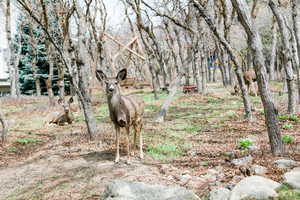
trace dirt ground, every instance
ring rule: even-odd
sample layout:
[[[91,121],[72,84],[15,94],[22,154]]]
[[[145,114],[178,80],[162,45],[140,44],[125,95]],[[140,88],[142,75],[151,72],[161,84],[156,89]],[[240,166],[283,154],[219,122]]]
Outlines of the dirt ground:
[[[240,96],[230,96],[230,89],[224,89],[220,84],[209,84],[209,91],[208,95],[190,94],[178,94],[172,104],[165,122],[160,124],[153,122],[166,95],[161,92],[159,100],[154,100],[149,90],[141,91],[125,91],[129,93],[135,93],[143,97],[146,103],[145,114],[145,123],[143,131],[145,159],[141,161],[137,158],[133,158],[131,165],[125,164],[125,137],[121,144],[121,161],[118,165],[113,162],[115,149],[114,144],[114,131],[108,116],[108,111],[103,92],[96,93],[94,108],[99,130],[93,141],[88,141],[83,116],[77,103],[73,105],[73,112],[75,116],[75,123],[66,126],[45,125],[47,114],[52,111],[47,107],[47,97],[24,97],[18,101],[8,98],[1,99],[1,112],[4,113],[9,125],[8,141],[0,149],[0,199],[100,199],[107,183],[114,179],[121,179],[166,185],[179,185],[192,189],[201,196],[205,196],[212,187],[229,184],[238,181],[243,175],[240,169],[231,164],[228,154],[236,158],[252,155],[253,159],[252,163],[268,167],[267,177],[280,182],[285,171],[277,169],[273,161],[279,158],[274,156],[270,153],[262,106],[259,97],[250,97],[255,107],[254,118],[251,122],[243,119],[243,107]],[[284,146],[287,153],[283,156],[300,162],[300,152],[299,115],[295,116],[295,120],[286,119],[285,114],[287,95],[278,96],[279,85],[274,83],[272,87],[274,98],[280,112],[280,124],[283,136],[291,136],[294,141]],[[239,148],[239,141],[243,138],[250,138],[254,140],[258,149],[251,151]],[[211,175],[212,169],[216,171],[215,176]]]

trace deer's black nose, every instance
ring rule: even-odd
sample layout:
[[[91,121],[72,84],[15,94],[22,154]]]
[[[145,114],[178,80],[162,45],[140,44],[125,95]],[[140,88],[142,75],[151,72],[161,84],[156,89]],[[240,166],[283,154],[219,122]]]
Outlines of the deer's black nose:
[[[112,92],[114,91],[114,88],[109,88],[109,91]]]

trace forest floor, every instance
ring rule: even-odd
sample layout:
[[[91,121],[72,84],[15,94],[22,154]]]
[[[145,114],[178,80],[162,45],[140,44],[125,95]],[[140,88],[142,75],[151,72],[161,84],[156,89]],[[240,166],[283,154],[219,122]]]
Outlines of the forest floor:
[[[225,185],[238,180],[243,175],[240,169],[229,162],[228,154],[238,158],[250,155],[254,158],[251,163],[267,167],[268,171],[265,176],[277,181],[282,181],[282,174],[287,171],[275,167],[274,160],[281,158],[271,155],[260,97],[250,97],[255,107],[254,118],[251,122],[244,120],[243,105],[240,97],[230,95],[230,89],[226,89],[218,84],[209,84],[208,94],[204,95],[194,94],[178,94],[172,103],[165,122],[159,124],[153,122],[166,95],[161,92],[159,100],[154,100],[153,95],[149,90],[127,91],[125,93],[134,93],[143,97],[146,103],[145,114],[145,123],[143,131],[145,159],[141,161],[137,158],[133,158],[131,165],[125,164],[125,137],[121,143],[121,164],[114,164],[114,130],[109,118],[105,95],[101,92],[97,93],[97,105],[94,105],[99,131],[92,142],[87,139],[84,119],[79,108],[75,103],[74,109],[75,121],[72,125],[58,126],[45,126],[46,115],[49,111],[47,97],[25,97],[18,101],[8,98],[1,99],[1,112],[4,113],[9,125],[8,141],[0,149],[0,199],[99,199],[107,184],[114,179],[120,179],[167,185],[181,185],[193,190],[201,196],[206,196],[209,190],[216,185]],[[282,136],[289,136],[293,137],[293,143],[285,145],[286,157],[300,162],[300,115],[290,118],[285,115],[287,95],[278,96],[278,92],[281,88],[280,83],[272,83],[272,89],[275,101],[279,109],[281,130]],[[258,148],[252,151],[240,148],[242,138],[251,138]],[[223,174],[217,178],[209,173]]]

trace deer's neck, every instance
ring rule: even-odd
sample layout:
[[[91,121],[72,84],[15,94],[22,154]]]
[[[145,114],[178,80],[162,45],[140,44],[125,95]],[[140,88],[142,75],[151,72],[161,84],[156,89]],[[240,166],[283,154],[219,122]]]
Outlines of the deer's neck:
[[[108,103],[111,108],[117,108],[121,100],[121,95],[119,92],[118,94],[114,94],[110,96],[108,96]]]

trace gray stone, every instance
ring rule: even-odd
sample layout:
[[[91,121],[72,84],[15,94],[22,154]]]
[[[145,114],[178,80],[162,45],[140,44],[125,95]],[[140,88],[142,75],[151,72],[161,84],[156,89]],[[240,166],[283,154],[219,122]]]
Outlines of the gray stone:
[[[262,175],[266,173],[267,172],[267,168],[259,165],[254,165],[250,166],[251,171],[255,172],[253,173],[257,175]]]
[[[251,151],[254,151],[259,150],[259,147],[255,145],[251,145],[247,148]]]
[[[296,189],[300,189],[300,167],[296,168],[295,168],[291,171],[284,174],[284,183],[288,184],[289,185],[293,188]]]
[[[230,200],[234,200],[251,199],[251,198],[256,199],[266,199],[272,197],[277,197],[278,195],[276,191],[280,186],[280,184],[272,180],[259,176],[251,176],[245,178],[238,183],[232,190]]]
[[[192,192],[182,187],[170,187],[158,185],[151,185],[140,182],[134,182],[119,180],[115,180],[107,186],[103,198],[105,200],[188,200],[200,200],[200,198]]]
[[[279,168],[285,169],[292,168],[297,166],[297,164],[294,160],[288,159],[280,159],[273,162],[278,165],[276,166]]]
[[[209,194],[209,200],[229,200],[231,192],[229,189],[225,188],[218,188],[214,190],[212,190]]]
[[[239,159],[234,159],[230,162],[233,164],[237,166],[244,165],[252,161],[253,160],[252,156],[246,156],[248,157],[244,157]]]

